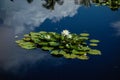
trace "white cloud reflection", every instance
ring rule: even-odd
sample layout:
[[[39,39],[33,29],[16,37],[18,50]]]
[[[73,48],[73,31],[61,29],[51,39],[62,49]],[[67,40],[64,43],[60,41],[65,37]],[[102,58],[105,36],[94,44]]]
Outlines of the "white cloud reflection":
[[[2,15],[4,16],[0,16],[0,17],[4,19],[4,24],[8,25],[9,26],[13,26],[15,29],[15,34],[20,33],[26,29],[34,29],[35,27],[39,27],[39,25],[43,23],[46,19],[50,19],[54,21],[55,22],[63,18],[64,17],[70,16],[74,16],[77,12],[77,10],[79,7],[79,5],[75,5],[74,2],[74,0],[64,0],[64,4],[61,6],[57,4],[55,6],[55,10],[51,11],[46,9],[42,7],[42,3],[44,3],[44,1],[40,0],[34,0],[33,3],[29,4],[25,1],[27,0],[15,0],[14,3],[7,0],[4,0],[0,2],[1,4],[2,2],[1,7],[1,15]]]
[[[120,35],[120,21],[118,21],[113,23],[112,22],[112,27],[116,29],[118,33],[116,34],[119,35]]]
[[[35,61],[39,61],[39,62],[45,59],[43,58],[47,56],[46,55],[45,52],[40,50],[41,49],[37,50],[28,51],[21,48],[17,47],[18,45],[13,41],[15,41],[14,37],[14,33],[13,29],[6,26],[0,25],[0,38],[1,36],[0,43],[0,69],[2,68],[3,70],[8,71],[15,72],[19,70],[21,66],[25,65],[26,67],[31,66],[33,66],[31,65],[37,62]]]
[[[56,4],[55,6],[55,10],[53,11],[48,10],[42,7],[43,0],[34,0],[33,3],[29,4],[25,1],[27,0],[15,0],[14,2],[10,2],[10,0],[3,0],[1,1],[0,2],[0,23],[3,25],[0,25],[0,61],[0,68],[2,68],[5,70],[10,70],[13,72],[17,70],[23,65],[27,63],[27,64],[31,63],[30,64],[36,63],[35,62],[43,60],[45,56],[45,60],[46,58],[46,54],[44,54],[44,52],[39,50],[27,51],[23,49],[17,47],[17,46],[14,41],[15,41],[14,36],[19,33],[22,34],[24,30],[25,34],[28,30],[30,33],[30,30],[36,28],[34,27],[39,27],[46,19],[50,19],[54,21],[54,22],[58,21],[64,17],[70,16],[70,17],[74,16],[77,12],[77,10],[79,7],[79,5],[75,5],[74,2],[74,0],[65,0],[63,5],[61,6]],[[57,64],[54,65],[57,65],[61,64],[59,60],[58,62],[53,62]],[[59,61],[59,64],[58,63]]]

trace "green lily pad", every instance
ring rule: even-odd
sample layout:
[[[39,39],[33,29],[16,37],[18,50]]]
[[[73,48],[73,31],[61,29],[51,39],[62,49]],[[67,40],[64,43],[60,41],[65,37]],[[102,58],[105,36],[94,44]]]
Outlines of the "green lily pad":
[[[55,34],[57,33],[53,32],[48,32],[48,34],[56,35]]]
[[[88,56],[84,55],[80,56],[77,56],[78,59],[83,60],[88,60],[90,58]]]
[[[50,54],[54,55],[58,55],[59,54],[59,50],[53,50],[53,52],[52,50]]]
[[[59,46],[59,43],[55,42],[49,42],[49,45],[52,46]]]
[[[22,40],[21,40],[14,41],[18,44],[23,43],[26,41]]]
[[[101,51],[94,49],[93,49],[88,52],[88,53],[92,55],[101,55]]]
[[[30,36],[32,37],[37,36],[40,34],[35,32],[30,32]]]
[[[24,37],[30,37],[30,35],[29,34],[25,34]]]
[[[65,47],[63,46],[59,46],[60,49],[63,49]]]
[[[80,43],[83,45],[87,45],[87,43],[85,42]]]
[[[98,46],[98,44],[92,43],[88,44],[91,46]]]
[[[73,59],[77,58],[77,55],[73,54],[72,55],[71,53],[70,58]]]
[[[79,54],[79,51],[73,49],[72,52],[72,54]]]
[[[79,39],[84,40],[88,40],[90,38],[86,37],[79,37]]]
[[[65,58],[69,58],[70,60],[71,56],[72,55],[65,53],[67,54],[63,54],[63,55]]]
[[[91,39],[90,42],[95,43],[101,42],[100,41],[95,39]]]
[[[72,50],[72,54],[81,55],[86,54],[86,52],[82,51]]]
[[[19,44],[18,45],[25,49],[35,49],[36,47],[34,43],[30,42],[24,42],[23,40],[19,40],[15,42]]]
[[[44,31],[40,31],[39,34],[46,34],[48,32]]]
[[[40,39],[36,38],[34,38],[33,41],[35,43],[40,43],[41,42]]]
[[[63,40],[64,42],[65,38],[62,34],[60,38],[62,39],[60,40]]]
[[[32,38],[26,37],[22,39],[25,41],[30,41],[31,39]]]
[[[51,47],[43,47],[40,49],[45,50],[53,50],[55,48]]]
[[[57,34],[57,33],[53,36],[57,39],[61,38],[60,37],[60,34]]]
[[[59,54],[66,54],[66,52],[62,50],[60,50]]]
[[[81,47],[81,50],[85,51],[89,51],[90,49],[90,48],[86,46],[87,47]]]
[[[81,33],[80,36],[85,37],[89,36],[91,34],[87,33]]]

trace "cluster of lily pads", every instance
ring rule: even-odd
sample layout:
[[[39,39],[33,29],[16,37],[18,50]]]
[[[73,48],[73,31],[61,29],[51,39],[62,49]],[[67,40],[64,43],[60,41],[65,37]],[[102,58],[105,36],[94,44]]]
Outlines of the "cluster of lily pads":
[[[62,56],[66,58],[73,59],[78,58],[76,59],[87,60],[90,58],[88,56],[89,54],[94,55],[101,55],[101,52],[100,51],[96,49],[91,49],[99,44],[96,43],[99,43],[99,40],[93,39],[89,39],[89,34],[87,33],[83,33],[79,34],[71,33],[67,30],[64,30],[60,33],[62,34],[59,34],[55,32],[48,32],[44,31],[36,32],[30,32],[29,34],[25,34],[23,39],[19,40],[16,41],[16,43],[20,46],[25,49],[30,49],[41,48],[41,49],[46,51],[50,51],[50,54],[57,57],[62,57]]]

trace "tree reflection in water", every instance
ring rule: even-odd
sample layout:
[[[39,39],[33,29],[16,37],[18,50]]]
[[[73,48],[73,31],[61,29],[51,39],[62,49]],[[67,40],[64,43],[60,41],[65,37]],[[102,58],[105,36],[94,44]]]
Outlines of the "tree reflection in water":
[[[32,0],[27,0],[28,3],[32,3],[34,1]],[[15,1],[13,0],[9,0],[13,2]]]
[[[95,3],[96,6],[107,6],[113,11],[115,11],[119,9],[120,7],[120,0],[74,0],[74,3],[78,5],[83,5],[89,7],[90,7],[92,3]],[[43,4],[43,8],[44,7],[47,9],[54,10],[55,5],[56,3],[60,5],[63,5],[64,1],[65,0],[43,0],[47,3]],[[27,0],[28,3],[32,3],[34,1],[32,0]],[[9,1],[13,1],[15,0],[11,0]]]
[[[47,3],[43,4],[44,7],[48,9],[54,10],[54,7],[57,2],[60,6],[61,5],[64,3],[64,0],[45,0],[46,2]]]

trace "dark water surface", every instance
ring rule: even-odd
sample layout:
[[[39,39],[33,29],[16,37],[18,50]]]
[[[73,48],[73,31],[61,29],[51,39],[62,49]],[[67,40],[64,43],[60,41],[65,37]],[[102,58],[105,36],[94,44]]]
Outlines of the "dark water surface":
[[[30,5],[24,0],[17,0],[13,2],[12,2],[8,0],[0,0],[0,80],[120,80],[120,25],[120,8],[116,11],[112,11],[108,6],[96,6],[93,4],[91,4],[91,7],[82,6],[82,4],[78,5],[74,4],[74,0],[64,0],[64,4],[62,5],[56,4],[54,10],[50,10],[43,7],[42,5],[45,1],[37,0],[33,1]],[[39,49],[31,50],[25,50],[17,46],[15,42],[16,38],[14,37],[17,35],[19,40],[24,34],[34,31],[38,32],[39,31],[54,31],[60,33],[65,29],[69,30],[72,33],[76,33],[78,34],[82,32],[87,32],[91,34],[91,38],[95,38],[100,40],[101,41],[97,49],[101,50],[102,54],[101,56],[90,56],[90,58],[88,61],[84,61],[76,59],[70,60],[72,59],[58,58],[52,56],[47,52],[43,51]]]

